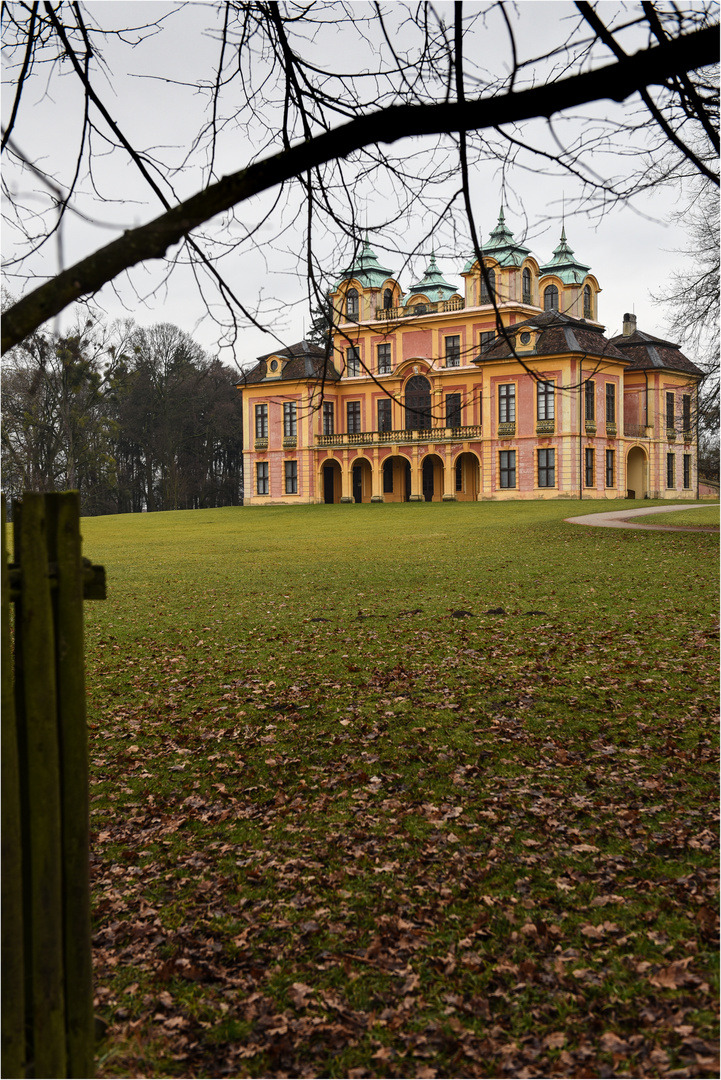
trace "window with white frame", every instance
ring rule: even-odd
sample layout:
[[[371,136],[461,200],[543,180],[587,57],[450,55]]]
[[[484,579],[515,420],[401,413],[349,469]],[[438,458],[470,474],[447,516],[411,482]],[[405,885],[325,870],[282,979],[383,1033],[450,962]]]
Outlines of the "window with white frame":
[[[360,365],[360,355],[358,347],[351,347],[346,350],[346,375],[352,377],[359,376],[361,372]]]
[[[460,335],[445,336],[445,365],[447,368],[460,366]]]
[[[268,438],[268,404],[257,404],[255,407],[255,438]]]
[[[538,449],[538,486],[542,488],[551,488],[555,487],[555,449]]]
[[[297,435],[297,408],[295,402],[285,402],[283,405],[283,411],[284,437],[293,437]]]
[[[555,386],[553,381],[537,382],[537,419],[541,421],[555,420]]]
[[[500,487],[504,489],[516,487],[516,450],[512,451],[501,451],[499,454],[499,467]]]
[[[361,433],[361,402],[348,402],[346,407],[347,419],[347,432],[351,434]]]
[[[516,386],[513,384],[499,384],[498,391],[499,423],[514,423],[516,419]]]
[[[334,402],[323,402],[323,435],[334,435]]]

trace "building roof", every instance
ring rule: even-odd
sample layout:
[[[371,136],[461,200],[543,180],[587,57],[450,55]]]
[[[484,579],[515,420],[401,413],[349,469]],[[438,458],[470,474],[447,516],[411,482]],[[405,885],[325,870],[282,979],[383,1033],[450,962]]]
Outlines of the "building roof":
[[[560,241],[554,252],[551,260],[546,264],[540,267],[540,275],[554,274],[560,278],[564,284],[580,284],[590,269],[590,267],[577,261],[567,241],[564,224],[562,231]]]
[[[265,381],[272,382],[306,379],[336,381],[341,377],[330,360],[326,360],[326,351],[304,340],[286,348],[272,352],[258,358],[258,362],[251,370],[244,374],[238,385],[239,389],[248,384],[257,384]],[[285,360],[280,374],[268,377],[267,362],[272,356]]]
[[[361,251],[351,266],[343,272],[341,278],[335,285],[334,290],[338,289],[343,281],[350,279],[356,279],[365,288],[380,288],[385,281],[393,276],[393,272],[381,266],[366,237]]]
[[[524,330],[539,331],[533,350],[523,349],[522,357],[557,355],[580,352],[599,358],[603,357],[628,363],[628,357],[612,342],[603,335],[603,328],[580,319],[576,319],[556,311],[548,311],[506,328],[509,336],[514,337]],[[485,347],[474,362],[513,358],[513,353],[504,337],[498,337]]]
[[[618,336],[611,339],[611,343],[625,354],[631,362],[628,370],[664,369],[700,377],[704,375],[703,371],[681,353],[679,346],[636,329],[632,334]]]
[[[408,291],[411,295],[424,294],[431,302],[446,300],[458,292],[457,286],[446,282],[435,260],[435,255],[433,251],[423,278],[418,282],[410,287]]]
[[[501,207],[497,224],[490,234],[489,241],[483,246],[482,255],[494,258],[502,266],[520,266],[526,256],[532,253],[530,249],[514,240],[513,234],[506,224],[503,207]],[[465,266],[463,273],[469,273],[477,261],[476,256],[471,256]]]

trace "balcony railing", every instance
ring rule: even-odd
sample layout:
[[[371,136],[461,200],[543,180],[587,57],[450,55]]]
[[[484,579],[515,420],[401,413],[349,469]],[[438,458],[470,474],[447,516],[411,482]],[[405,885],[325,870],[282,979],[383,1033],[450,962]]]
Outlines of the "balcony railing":
[[[499,422],[497,428],[497,433],[498,437],[514,437],[516,433],[516,426],[515,422]]]
[[[480,438],[482,433],[481,425],[475,426],[443,427],[409,430],[405,429],[356,433],[319,434],[315,436],[315,446],[320,447],[332,447],[385,444],[389,443],[406,444],[410,442],[419,442],[466,441],[473,438]]]
[[[465,306],[464,301],[460,298],[432,303],[421,303],[402,307],[384,308],[376,308],[376,319],[393,321],[401,319],[433,314],[463,310]]]
[[[667,428],[666,433],[666,437],[667,441],[676,441],[677,433],[675,429],[671,428]]]
[[[606,421],[606,436],[613,438],[617,437],[617,426],[616,422],[612,421]]]
[[[254,448],[257,450],[267,450],[268,446],[268,437],[260,437],[256,436],[254,442]]]
[[[285,449],[295,448],[297,445],[297,438],[296,434],[291,436],[284,436],[282,440],[282,447]]]
[[[586,419],[585,422],[585,431],[587,435],[595,435],[597,431],[597,426],[596,422],[592,420]]]
[[[643,425],[628,423],[624,423],[624,437],[637,438],[648,438],[653,437],[654,429],[652,425]]]
[[[551,419],[552,420],[539,420],[536,424],[536,435],[551,435],[555,434],[555,420]]]

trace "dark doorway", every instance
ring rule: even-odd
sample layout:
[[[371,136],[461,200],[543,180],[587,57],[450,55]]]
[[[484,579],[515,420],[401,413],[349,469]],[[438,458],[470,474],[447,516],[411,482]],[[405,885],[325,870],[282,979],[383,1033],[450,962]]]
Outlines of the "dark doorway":
[[[405,466],[405,484],[404,501],[410,501],[411,489],[411,463],[406,461]]]
[[[434,492],[434,464],[432,459],[427,458],[423,461],[422,470],[422,484],[423,494],[425,501],[432,501]]]
[[[431,387],[429,382],[425,377],[418,375],[412,377],[405,386],[405,424],[406,430],[430,429],[432,425],[431,408]]]
[[[333,504],[335,500],[334,497],[334,466],[330,465],[326,465],[323,469],[324,493],[324,502],[327,504]]]
[[[355,465],[352,470],[352,484],[353,498],[356,503],[362,503],[362,467],[359,465]]]

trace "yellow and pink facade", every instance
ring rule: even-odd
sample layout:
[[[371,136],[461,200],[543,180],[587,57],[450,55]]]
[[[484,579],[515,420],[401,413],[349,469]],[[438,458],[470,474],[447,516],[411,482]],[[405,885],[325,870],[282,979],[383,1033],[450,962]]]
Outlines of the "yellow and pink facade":
[[[483,251],[484,274],[475,258],[466,261],[461,288],[445,280],[432,254],[425,275],[405,293],[391,271],[381,266],[368,241],[332,291],[333,327],[327,350],[304,341],[261,358],[238,386],[243,393],[245,501],[246,505],[563,498],[695,498],[697,489],[695,407],[700,370],[673,345],[637,330],[634,316],[625,315],[623,335],[609,341],[597,317],[600,286],[588,267],[577,261],[564,233],[550,261],[541,265],[526,247],[515,241],[502,215]]]

